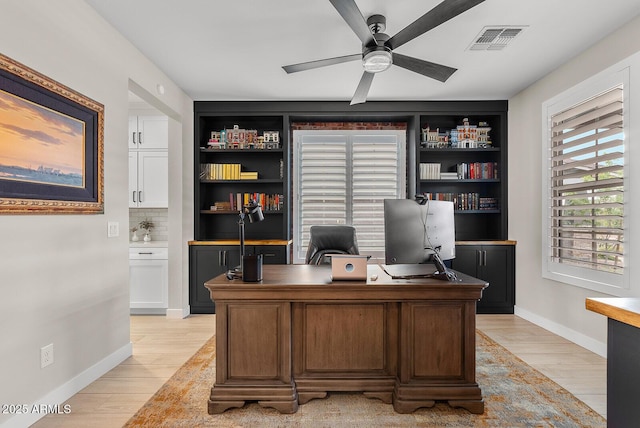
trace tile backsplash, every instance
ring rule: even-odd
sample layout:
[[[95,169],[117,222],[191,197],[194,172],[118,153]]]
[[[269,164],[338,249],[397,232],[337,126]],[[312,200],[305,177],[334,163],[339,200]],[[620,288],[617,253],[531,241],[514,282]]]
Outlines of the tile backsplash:
[[[168,209],[164,208],[131,208],[129,211],[129,239],[131,240],[132,233],[131,230],[133,227],[137,227],[140,222],[146,219],[151,220],[154,225],[151,231],[151,237],[153,241],[168,241]],[[144,234],[138,232],[139,239],[142,240]]]

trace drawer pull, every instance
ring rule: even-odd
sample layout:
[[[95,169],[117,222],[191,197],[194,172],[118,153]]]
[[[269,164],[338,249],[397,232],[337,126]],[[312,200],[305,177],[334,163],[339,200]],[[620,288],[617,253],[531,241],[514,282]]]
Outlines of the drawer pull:
[[[139,255],[151,255],[154,253],[152,252],[138,252]]]

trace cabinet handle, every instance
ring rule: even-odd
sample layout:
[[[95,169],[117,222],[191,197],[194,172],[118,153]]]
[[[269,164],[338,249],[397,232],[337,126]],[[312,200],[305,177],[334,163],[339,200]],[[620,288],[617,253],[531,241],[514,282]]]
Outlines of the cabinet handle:
[[[139,255],[151,255],[154,253],[152,252],[138,252]]]
[[[136,200],[136,191],[133,191],[132,194],[132,200],[135,204]]]
[[[227,251],[225,250],[221,251],[219,251],[218,258],[218,262],[220,266],[227,266]]]
[[[483,258],[482,266],[486,266],[486,250],[482,250]]]
[[[139,203],[142,202],[142,191],[138,191],[138,201]]]
[[[139,144],[142,144],[143,140],[142,142],[142,132],[138,132],[138,140]]]
[[[132,140],[133,144],[136,144],[136,132],[133,132],[132,135]]]

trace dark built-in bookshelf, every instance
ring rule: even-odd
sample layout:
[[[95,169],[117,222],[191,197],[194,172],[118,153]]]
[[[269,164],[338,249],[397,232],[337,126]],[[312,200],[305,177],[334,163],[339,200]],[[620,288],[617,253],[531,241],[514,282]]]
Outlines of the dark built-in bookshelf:
[[[210,241],[225,239],[238,239],[238,194],[243,204],[250,199],[259,199],[264,209],[265,220],[259,224],[246,226],[246,235],[252,239],[287,239],[289,235],[288,196],[289,178],[289,146],[282,115],[264,116],[231,116],[216,114],[215,116],[205,115],[198,115],[197,123],[195,161],[194,169],[197,175],[195,185],[195,204],[197,208],[194,236],[198,240]],[[238,148],[210,148],[208,144],[212,132],[218,132],[224,129],[232,129],[234,125],[246,130],[251,129],[262,135],[264,131],[273,131],[278,133],[279,141],[276,148],[256,148],[257,144],[252,147]],[[255,177],[242,179],[236,174],[201,174],[206,165],[238,165],[241,173],[254,172]],[[276,208],[273,203],[265,203],[274,199],[279,200]],[[234,203],[234,207],[225,207],[222,203]]]
[[[295,123],[330,122],[353,122],[404,123],[407,127],[407,194],[410,199],[417,194],[429,193],[435,198],[449,198],[455,201],[456,240],[460,242],[460,252],[453,265],[465,269],[472,275],[494,272],[501,273],[492,277],[492,300],[483,311],[483,301],[478,303],[478,312],[498,313],[513,312],[515,243],[507,240],[507,101],[372,102],[351,106],[346,102],[230,102],[198,101],[194,104],[194,241],[190,243],[190,301],[192,313],[213,313],[215,309],[202,283],[238,261],[238,224],[237,204],[232,201],[245,200],[245,195],[262,195],[277,199],[276,208],[265,209],[265,221],[245,226],[248,252],[263,252],[266,263],[289,263],[291,250],[291,128]],[[277,131],[279,136],[278,148],[211,148],[208,143],[213,133],[235,126],[241,129],[254,130],[258,136],[267,131]],[[455,147],[445,142],[438,144],[423,144],[423,128],[444,133],[463,124],[466,118],[469,124],[490,127],[489,136],[491,144],[482,143],[479,147]],[[204,165],[223,165],[240,164],[240,171],[258,174],[244,174],[245,179],[227,176],[200,175]],[[440,164],[441,178],[420,179],[420,163]],[[499,250],[507,248],[508,256],[496,258],[495,262],[485,256],[494,244],[500,245]]]
[[[420,116],[421,129],[439,130],[440,134],[445,134],[463,124],[466,118],[472,127],[484,123],[490,128],[489,135],[490,144],[473,147],[452,147],[451,142],[441,143],[439,147],[428,147],[421,132],[421,143],[417,149],[416,163],[419,170],[419,163],[432,163],[439,164],[441,173],[456,173],[459,178],[439,179],[417,179],[416,193],[426,193],[437,199],[454,200],[456,224],[456,237],[457,241],[480,240],[503,240],[507,238],[507,217],[506,213],[507,181],[507,111],[493,111],[481,112],[470,110],[457,112],[451,111]],[[459,137],[459,146],[464,145]]]

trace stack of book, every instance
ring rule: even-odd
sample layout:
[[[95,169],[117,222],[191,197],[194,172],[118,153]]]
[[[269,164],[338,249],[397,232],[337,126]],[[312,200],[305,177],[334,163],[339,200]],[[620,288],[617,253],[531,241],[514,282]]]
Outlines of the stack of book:
[[[480,197],[479,193],[472,192],[466,193],[458,193],[445,192],[441,193],[423,193],[430,200],[451,201],[454,205],[454,210],[458,211],[481,210],[498,210],[499,208],[497,198],[487,197]]]
[[[473,162],[471,163],[459,163],[457,166],[457,172],[460,179],[498,179],[498,171],[497,162]]]
[[[440,175],[441,163],[420,163],[419,170],[420,180],[440,180]]]
[[[240,211],[241,207],[249,204],[250,201],[253,201],[261,206],[263,211],[281,211],[284,203],[284,196],[281,194],[269,194],[254,192],[256,193],[229,193],[229,203],[231,211]]]
[[[254,171],[241,171],[241,164],[236,163],[232,164],[224,163],[225,164],[211,163],[204,164],[201,164],[200,178],[204,180],[235,180],[254,179],[258,179],[258,172]]]

